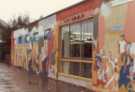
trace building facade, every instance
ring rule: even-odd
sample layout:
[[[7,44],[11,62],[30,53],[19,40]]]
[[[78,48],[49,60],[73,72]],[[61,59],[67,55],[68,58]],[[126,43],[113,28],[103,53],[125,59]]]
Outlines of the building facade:
[[[103,50],[106,54],[113,53],[114,57],[119,58],[119,51],[118,42],[120,39],[120,35],[124,33],[127,41],[135,42],[134,31],[134,15],[133,10],[135,5],[133,0],[127,2],[126,0],[124,1],[115,2],[118,0],[107,0],[107,6],[102,4],[102,0],[85,0],[72,6],[57,12],[37,21],[35,25],[31,27],[23,28],[17,30],[12,33],[12,63],[13,65],[25,68],[27,70],[28,63],[31,58],[34,63],[33,68],[37,72],[37,64],[40,71],[44,70],[48,72],[48,77],[51,78],[84,87],[91,89],[92,85],[97,83],[98,73],[96,67],[96,52]],[[109,76],[108,80],[112,77]],[[133,23],[129,22],[132,21]]]
[[[102,1],[100,0],[88,0],[84,2],[75,6],[68,8],[57,13],[57,21],[59,24],[59,42],[59,62],[58,79],[64,81],[78,85],[88,87],[90,87],[90,82],[91,84],[93,79],[94,81],[94,76],[93,72],[94,66],[95,49],[97,45],[98,27],[98,21],[99,9]]]

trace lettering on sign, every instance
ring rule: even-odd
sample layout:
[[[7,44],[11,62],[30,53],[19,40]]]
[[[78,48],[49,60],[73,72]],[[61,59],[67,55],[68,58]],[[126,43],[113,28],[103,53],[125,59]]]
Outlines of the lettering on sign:
[[[80,21],[86,19],[87,19],[94,16],[99,13],[99,9],[97,7],[96,9],[85,12],[83,12],[76,14],[72,16],[70,16],[66,18],[62,21],[61,22],[62,26],[64,24],[68,24]]]

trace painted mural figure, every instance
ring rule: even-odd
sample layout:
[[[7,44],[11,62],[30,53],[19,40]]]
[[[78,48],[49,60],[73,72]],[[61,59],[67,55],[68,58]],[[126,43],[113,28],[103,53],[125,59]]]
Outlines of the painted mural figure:
[[[135,85],[134,87],[135,81],[135,43],[132,43],[130,49],[130,59],[131,57],[130,62],[130,87],[132,90],[135,89]]]
[[[101,50],[98,54],[97,52],[96,58],[96,62],[97,74],[98,78],[97,79],[97,84],[100,85],[105,85],[106,81],[106,73],[105,75],[106,70],[106,66],[104,61],[105,57],[105,52]]]
[[[133,88],[133,85],[134,75],[133,71],[134,63],[132,58],[130,58],[129,67],[129,76],[130,82],[128,88],[129,86],[128,90],[129,88],[129,92],[132,92]]]
[[[125,60],[125,56],[126,52],[127,41],[126,43],[124,34],[121,34],[119,44],[119,49],[121,62],[122,64]]]
[[[135,79],[135,43],[132,43],[130,50],[130,54],[132,59],[133,59],[133,71],[132,69],[133,77],[134,81]]]
[[[129,65],[128,67],[127,62],[126,62],[121,66],[119,78],[118,82],[119,88],[123,87],[123,86],[127,89],[130,81],[129,76]]]
[[[44,46],[40,47],[41,51],[39,57],[39,61],[40,71],[40,75],[41,75],[43,79],[48,77],[48,66],[47,68],[48,62],[48,53],[47,49],[48,51],[47,46],[48,48],[47,44],[48,44],[47,40],[45,40],[43,41],[43,45]]]
[[[29,82],[27,83],[31,84],[32,82],[32,78],[31,80],[33,73],[32,61],[32,57],[30,56],[29,55],[28,64],[28,76]],[[29,52],[29,54],[30,54],[30,53]]]
[[[47,68],[48,60],[48,56],[46,55],[43,59],[42,57],[41,65],[42,69],[42,73],[41,71],[42,77],[43,75],[46,79],[48,76],[48,66]]]
[[[107,60],[106,65],[107,63],[107,70],[106,68],[107,73],[106,71],[107,75],[106,73],[107,79],[108,80],[105,86],[105,88],[111,88],[112,90],[117,89],[118,73],[117,64],[117,60],[113,55],[111,51],[108,52]]]
[[[102,63],[102,56],[100,52],[97,52],[96,55],[96,69],[99,69],[100,67],[101,61]]]
[[[129,92],[133,92],[131,90],[133,89],[134,85],[134,78],[135,74],[134,69],[134,57],[135,49],[134,51],[135,48],[134,43],[131,43],[129,42],[125,44],[125,46],[123,44],[123,51],[125,47],[125,53],[123,56],[123,60],[121,57],[122,63],[122,65],[120,71],[118,83],[119,85],[120,90],[122,85],[123,85],[125,89],[129,91]]]

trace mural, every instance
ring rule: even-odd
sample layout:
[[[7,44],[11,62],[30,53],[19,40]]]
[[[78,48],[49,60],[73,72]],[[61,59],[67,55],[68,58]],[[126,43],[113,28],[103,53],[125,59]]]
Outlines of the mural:
[[[55,64],[55,56],[54,41],[53,42],[54,36],[53,31],[55,26],[56,20],[56,15],[54,15],[42,20],[34,26],[33,26],[30,31],[29,28],[24,28],[16,30],[13,34],[15,40],[14,41],[15,44],[14,45],[13,64],[18,67],[21,67],[27,70],[28,70],[28,65],[30,60],[32,60],[32,63],[33,71],[37,73],[42,73],[40,72],[48,73],[49,78],[50,77],[54,77],[56,74],[54,70]]]
[[[110,5],[107,5],[103,4],[103,11],[101,6],[101,12],[99,9],[99,5],[94,5],[94,3],[92,7],[87,2],[92,2],[88,0],[87,1],[81,5],[80,5],[58,12],[57,17],[57,25],[56,22],[56,15],[48,16],[43,19],[38,21],[37,25],[32,26],[31,30],[28,28],[24,28],[16,30],[13,34],[14,40],[13,51],[12,55],[13,63],[15,66],[23,68],[28,70],[28,66],[30,61],[32,61],[32,70],[38,74],[41,73],[46,74],[50,78],[56,79],[81,86],[85,87],[90,88],[90,84],[95,86],[96,88],[99,87],[115,91],[119,89],[117,84],[123,84],[122,78],[121,80],[121,75],[127,64],[131,65],[131,74],[134,74],[135,74],[135,62],[130,64],[128,60],[135,61],[135,57],[134,56],[135,52],[134,47],[135,49],[134,36],[134,22],[133,24],[134,18],[134,12],[132,12],[134,8],[135,4],[134,2],[126,3],[127,0],[113,0],[118,2],[106,3]],[[95,14],[89,15],[92,13],[86,12],[94,8],[94,6],[97,7],[94,11],[97,10]],[[92,0],[94,1],[98,3],[101,0]],[[126,80],[128,75],[124,75]],[[89,7],[83,7],[87,5]],[[126,34],[124,38],[123,34]],[[120,49],[122,48],[122,54]],[[134,78],[134,75],[130,76]],[[126,42],[125,40],[126,37]],[[119,91],[122,92],[124,91]]]

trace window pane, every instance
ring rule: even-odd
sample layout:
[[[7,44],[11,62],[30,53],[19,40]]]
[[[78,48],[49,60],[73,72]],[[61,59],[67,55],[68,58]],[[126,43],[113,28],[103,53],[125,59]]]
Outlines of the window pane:
[[[69,74],[70,64],[70,62],[61,61],[60,72],[67,74]]]
[[[82,46],[82,58],[92,58],[92,43],[84,43]]]
[[[70,56],[73,57],[80,57],[80,48],[81,44],[80,46],[81,42],[81,24],[79,23],[75,23],[77,24],[72,24],[70,27],[70,43],[71,41],[70,46],[71,46],[70,49]]]
[[[75,23],[77,24],[72,24],[70,27],[70,40],[73,41],[80,41],[81,39],[81,24],[79,23]]]
[[[82,22],[82,40],[87,41],[89,41],[92,37],[93,39],[94,26],[93,22],[89,20],[87,21]]]
[[[78,76],[80,76],[80,63],[70,62],[70,74]]]
[[[62,27],[62,31],[61,29],[62,35],[61,34],[62,39],[62,57],[69,57],[70,55],[70,42],[69,38],[70,40],[69,35],[69,26],[66,26]]]
[[[78,76],[86,78],[92,78],[92,64],[87,63],[75,62],[61,61],[59,69],[61,70],[58,70],[62,73],[71,75]]]
[[[92,64],[82,63],[81,66],[81,76],[84,77],[88,78],[92,78]]]
[[[93,37],[94,27],[94,22],[92,20],[89,20],[82,22],[82,38],[83,42],[81,50],[82,50],[82,58],[92,58],[92,47],[93,43],[92,43],[94,36]]]
[[[73,57],[80,57],[80,44],[71,44],[71,46],[70,51],[71,49],[70,53],[71,51],[70,56]]]

